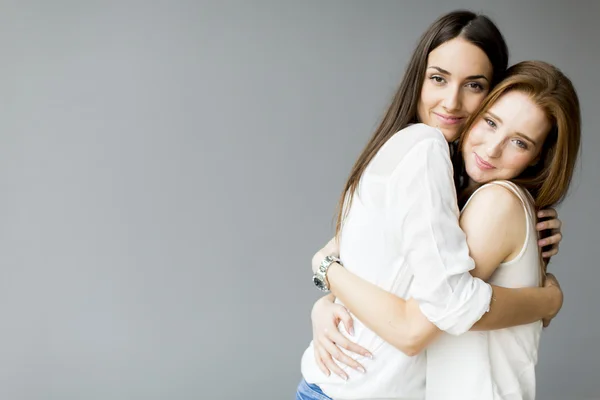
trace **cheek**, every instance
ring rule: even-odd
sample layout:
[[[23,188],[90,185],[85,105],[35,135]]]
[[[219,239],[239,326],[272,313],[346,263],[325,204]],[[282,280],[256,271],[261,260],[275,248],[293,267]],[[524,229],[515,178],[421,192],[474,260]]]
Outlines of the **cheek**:
[[[430,110],[434,104],[435,106],[435,88],[431,87],[431,84],[427,81],[425,81],[422,88],[420,97],[419,102],[419,109],[426,110]]]
[[[479,127],[479,123],[476,123],[476,124],[471,130],[465,142],[465,148],[464,146],[465,152],[467,149],[471,150],[479,146],[483,143],[484,135],[482,131]]]
[[[466,139],[462,148],[462,150],[464,153],[465,154],[470,154],[472,151],[473,147],[473,143],[471,139],[471,137],[470,137]]]
[[[509,171],[510,171],[516,176],[524,171],[533,161],[533,157],[529,154],[525,154],[518,152],[518,149],[513,152],[506,152],[504,159],[504,168]]]

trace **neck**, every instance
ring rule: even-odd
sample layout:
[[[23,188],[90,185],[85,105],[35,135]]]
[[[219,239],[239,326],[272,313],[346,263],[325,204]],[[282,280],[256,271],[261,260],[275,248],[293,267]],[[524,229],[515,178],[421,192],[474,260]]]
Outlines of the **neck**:
[[[467,191],[471,192],[477,189],[477,188],[481,185],[473,180],[474,179],[469,178],[468,183],[466,189]]]

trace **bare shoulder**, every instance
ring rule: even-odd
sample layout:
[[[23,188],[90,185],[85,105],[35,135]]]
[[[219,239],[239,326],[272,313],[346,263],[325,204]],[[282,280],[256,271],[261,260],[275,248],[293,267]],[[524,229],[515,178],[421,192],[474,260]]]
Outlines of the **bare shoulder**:
[[[489,211],[493,211],[496,214],[500,214],[511,213],[518,210],[524,211],[521,201],[514,192],[504,186],[497,184],[487,184],[473,195],[470,200],[467,208],[475,209],[484,208]]]
[[[516,194],[509,189],[499,184],[489,184],[476,192],[471,198],[463,213],[464,217],[481,219],[493,226],[496,230],[501,229],[507,231],[516,230],[520,231],[523,225],[516,222],[525,220],[526,216],[522,202]]]
[[[510,260],[515,255],[520,251],[526,236],[526,217],[525,210],[518,196],[509,189],[499,184],[489,184],[477,191],[472,197],[460,216],[460,224],[466,235],[471,254],[477,265],[474,275],[483,279],[488,279],[500,263]]]

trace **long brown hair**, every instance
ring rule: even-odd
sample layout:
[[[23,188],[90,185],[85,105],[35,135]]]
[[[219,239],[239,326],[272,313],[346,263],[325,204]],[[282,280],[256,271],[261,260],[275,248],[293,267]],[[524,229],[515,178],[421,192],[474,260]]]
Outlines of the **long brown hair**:
[[[579,100],[573,84],[559,69],[550,64],[539,61],[525,61],[512,66],[507,72],[507,77],[491,91],[475,113],[473,113],[464,126],[460,139],[459,148],[461,152],[471,128],[500,97],[510,91],[518,91],[527,95],[546,114],[551,127],[535,164],[526,169],[511,181],[527,190],[532,196],[537,210],[557,205],[566,196],[573,174],[580,146],[581,134],[581,120]],[[458,158],[463,158],[459,153]]]
[[[443,16],[433,23],[420,39],[408,65],[404,77],[389,106],[381,122],[355,163],[344,187],[338,205],[338,211],[336,227],[336,236],[340,233],[343,220],[350,207],[354,193],[361,177],[369,163],[380,149],[395,133],[413,123],[418,122],[417,108],[426,72],[428,55],[432,51],[444,43],[455,38],[460,37],[480,48],[488,56],[493,68],[492,86],[501,80],[508,64],[508,48],[502,35],[496,26],[488,17],[467,11],[454,11]]]

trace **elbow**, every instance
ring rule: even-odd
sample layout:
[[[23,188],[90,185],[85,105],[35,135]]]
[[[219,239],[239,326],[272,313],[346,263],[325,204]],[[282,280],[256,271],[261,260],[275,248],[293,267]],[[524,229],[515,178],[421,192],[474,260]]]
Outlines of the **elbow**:
[[[404,347],[401,351],[408,356],[415,356],[422,352],[425,348],[425,340],[420,335],[414,334],[409,336],[404,345]]]
[[[419,354],[420,352],[420,351],[414,348],[410,348],[404,351],[403,352],[403,353],[410,357],[413,357]]]
[[[417,355],[426,348],[428,340],[428,330],[426,329],[430,324],[422,314],[417,302],[403,303],[402,313],[399,313],[390,319],[390,324],[396,328],[390,337],[386,341],[406,355],[411,357]]]
[[[425,349],[426,345],[426,339],[424,335],[419,332],[409,328],[404,332],[396,337],[394,341],[389,343],[391,344],[406,355],[412,357],[417,355]]]

